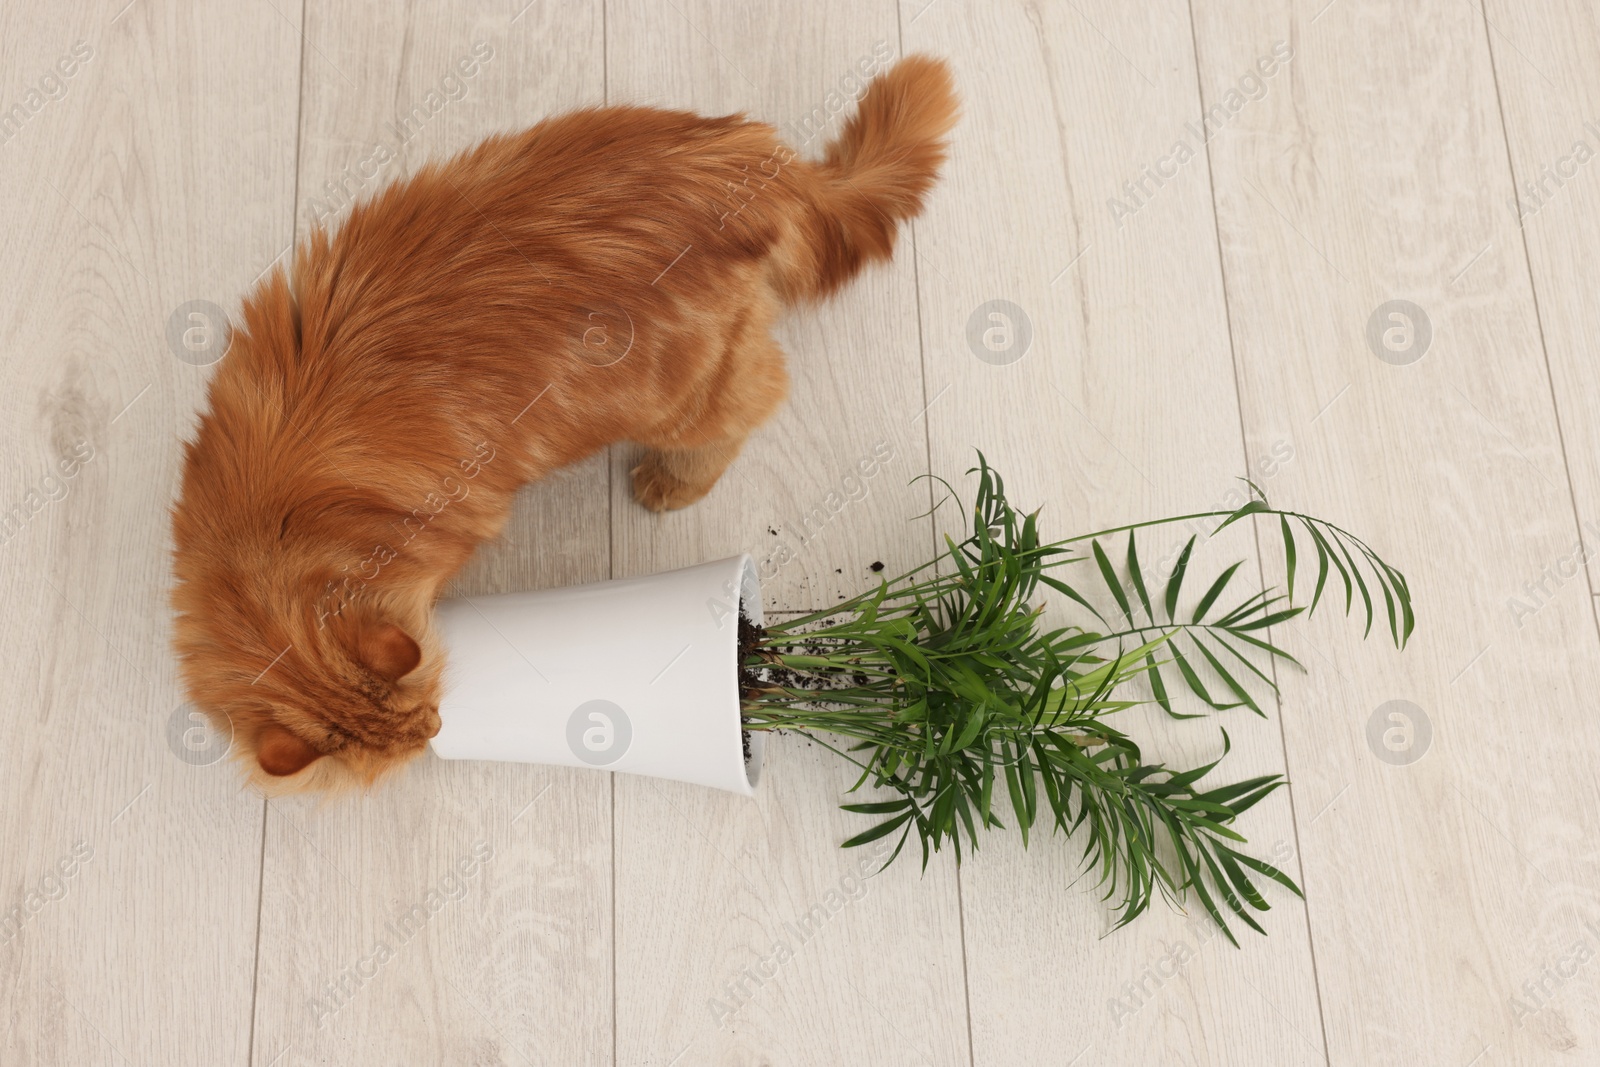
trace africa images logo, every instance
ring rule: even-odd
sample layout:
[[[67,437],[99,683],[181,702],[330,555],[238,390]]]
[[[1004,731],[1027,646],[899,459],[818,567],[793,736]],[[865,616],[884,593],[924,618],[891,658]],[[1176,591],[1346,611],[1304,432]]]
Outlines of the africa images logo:
[[[627,714],[619,705],[605,699],[594,699],[579,705],[569,716],[566,733],[569,748],[578,759],[591,766],[607,766],[622,758],[630,747],[632,735],[631,722]]]

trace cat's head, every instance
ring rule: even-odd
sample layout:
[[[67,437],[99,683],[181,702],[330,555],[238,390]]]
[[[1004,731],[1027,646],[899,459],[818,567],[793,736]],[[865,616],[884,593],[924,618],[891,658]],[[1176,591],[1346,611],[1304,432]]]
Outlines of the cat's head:
[[[175,643],[189,699],[221,730],[231,730],[233,753],[257,785],[272,793],[368,784],[421,753],[437,730],[443,654],[431,624],[439,574],[450,574],[471,550],[469,539],[448,537],[437,522],[401,554],[388,547],[409,524],[402,502],[430,499],[437,485],[420,483],[386,452],[379,426],[357,424],[342,407],[319,412],[299,395],[324,389],[314,353],[305,350],[308,316],[280,267],[246,300],[192,440],[185,444],[180,495],[173,508]],[[304,274],[321,235],[301,251],[297,274]]]
[[[430,630],[428,598],[358,597],[352,603],[330,599],[328,579],[286,578],[283,582],[252,580],[231,570],[207,572],[184,564],[180,555],[175,642],[190,697],[218,729],[231,729],[233,752],[262,789],[274,793],[364,786],[421,753],[440,727],[438,708],[443,656]],[[298,565],[289,563],[273,572],[295,574]]]

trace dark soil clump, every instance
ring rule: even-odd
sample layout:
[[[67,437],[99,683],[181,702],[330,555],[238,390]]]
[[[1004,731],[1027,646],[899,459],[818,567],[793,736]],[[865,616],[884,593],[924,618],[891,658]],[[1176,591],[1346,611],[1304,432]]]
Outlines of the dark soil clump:
[[[753,622],[742,609],[738,617],[738,640],[737,645],[740,667],[744,668],[746,661],[754,652],[766,633],[765,628]]]
[[[766,633],[765,628],[753,622],[742,609],[738,617],[738,638],[737,642],[738,684],[741,694],[747,689],[760,683],[758,676],[759,668],[747,665],[747,661],[754,655]],[[751,758],[751,738],[749,730],[742,730],[741,735],[744,762],[748,765]]]
[[[767,635],[766,628],[756,624],[741,612],[739,619],[739,686],[741,694],[774,687],[793,690],[811,690],[823,692],[830,688],[867,685],[867,674],[845,670],[827,672],[799,671],[773,663],[760,645]],[[832,657],[837,651],[837,647],[821,642],[803,642],[797,638],[784,645],[784,651],[815,657]]]

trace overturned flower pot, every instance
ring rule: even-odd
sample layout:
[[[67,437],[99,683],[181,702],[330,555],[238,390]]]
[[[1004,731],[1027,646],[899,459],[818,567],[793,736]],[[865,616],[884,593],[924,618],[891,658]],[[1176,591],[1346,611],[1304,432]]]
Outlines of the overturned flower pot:
[[[441,758],[508,761],[600,768],[671,779],[752,795],[760,776],[764,736],[742,732],[739,685],[741,613],[759,626],[762,621],[759,581],[749,556],[740,556],[665,573],[559,589],[448,600],[438,604],[437,617],[449,662],[440,710],[442,726],[431,747]]]

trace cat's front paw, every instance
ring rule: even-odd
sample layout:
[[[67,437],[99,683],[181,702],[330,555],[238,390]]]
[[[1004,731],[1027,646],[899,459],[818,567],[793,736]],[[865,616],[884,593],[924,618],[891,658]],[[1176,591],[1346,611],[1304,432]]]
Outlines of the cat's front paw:
[[[646,508],[657,512],[683,508],[701,499],[712,487],[687,484],[672,471],[660,453],[648,451],[631,472],[634,498]]]

